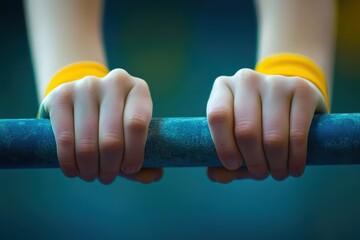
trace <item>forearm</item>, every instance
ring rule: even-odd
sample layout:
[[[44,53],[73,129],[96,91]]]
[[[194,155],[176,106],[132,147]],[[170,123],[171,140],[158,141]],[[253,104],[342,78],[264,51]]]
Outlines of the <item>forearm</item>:
[[[256,0],[259,27],[258,48],[258,60],[277,53],[296,53],[304,55],[312,59],[323,71],[328,81],[329,93],[331,93],[334,52],[336,8],[335,0]]]
[[[25,9],[27,21],[28,31],[33,60],[39,100],[41,100],[49,81],[55,72],[61,68],[71,63],[79,61],[94,61],[105,64],[105,53],[101,36],[102,0],[97,0],[25,0]]]

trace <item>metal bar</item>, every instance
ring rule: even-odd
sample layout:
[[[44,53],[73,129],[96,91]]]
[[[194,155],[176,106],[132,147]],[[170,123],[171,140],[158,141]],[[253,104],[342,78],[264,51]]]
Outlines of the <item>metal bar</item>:
[[[145,149],[145,158],[144,167],[183,167],[206,166],[221,166],[214,147],[205,117],[198,117],[194,118],[154,118],[150,125],[148,138]],[[0,123],[0,169],[41,168],[59,168],[56,152],[55,140],[49,119],[2,119]],[[329,114],[314,116],[309,135],[307,165],[360,164],[360,114]]]

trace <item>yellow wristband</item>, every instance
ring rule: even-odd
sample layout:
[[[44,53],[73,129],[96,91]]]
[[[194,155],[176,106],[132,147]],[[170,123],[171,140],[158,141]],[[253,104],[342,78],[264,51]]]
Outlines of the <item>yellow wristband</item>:
[[[327,106],[330,111],[330,104],[328,96],[327,84],[325,75],[319,67],[309,58],[302,55],[285,53],[271,56],[264,59],[257,64],[255,68],[256,71],[265,74],[273,75],[296,76],[301,77],[311,82],[319,89],[323,96],[325,100]]]
[[[78,62],[68,65],[61,69],[56,73],[55,73],[46,89],[44,94],[44,98],[53,90],[61,84],[78,80],[84,77],[89,76],[104,77],[110,71],[106,67],[99,63],[95,62],[87,61],[82,62]],[[37,118],[40,118],[42,116],[47,115],[44,110],[41,106],[37,114]]]
[[[60,69],[52,78],[49,84],[46,89],[44,96],[44,97],[48,95],[51,91],[60,85],[64,83],[75,81],[87,76],[89,76],[104,77],[109,71],[106,67],[99,63],[95,62],[86,61],[84,62],[77,62],[64,67],[64,68]]]

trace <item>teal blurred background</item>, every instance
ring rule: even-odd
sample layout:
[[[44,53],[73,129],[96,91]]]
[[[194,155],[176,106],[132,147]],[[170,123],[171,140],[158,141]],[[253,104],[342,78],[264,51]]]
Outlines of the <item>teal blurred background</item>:
[[[119,178],[111,186],[103,186],[97,182],[86,183],[79,180],[65,178],[58,169],[44,170],[0,170],[0,239],[188,239],[337,239],[352,239],[360,237],[360,166],[307,167],[304,176],[298,179],[290,178],[280,183],[270,178],[264,181],[245,180],[223,185],[209,182],[203,168],[175,169],[166,169],[164,178],[158,184],[145,185]],[[107,1],[105,8],[104,33],[110,68],[121,67],[127,69],[131,74],[148,80],[152,94],[155,117],[204,116],[207,99],[214,79],[220,75],[233,75],[240,67],[254,67],[256,51],[256,19],[252,1],[219,0],[209,1],[136,1]],[[21,0],[0,0],[0,118],[33,118],[37,111],[37,104],[34,81]],[[360,82],[360,0],[341,0],[339,10],[338,39],[332,112],[360,112],[359,98]]]

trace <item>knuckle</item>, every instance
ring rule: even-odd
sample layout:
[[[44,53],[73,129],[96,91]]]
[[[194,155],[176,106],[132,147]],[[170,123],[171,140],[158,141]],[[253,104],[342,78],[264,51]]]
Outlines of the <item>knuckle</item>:
[[[319,91],[317,87],[308,81],[304,79],[299,79],[297,82],[296,80],[293,87],[294,89],[294,93],[299,97],[303,99],[308,99],[308,98],[312,99],[316,99],[313,97],[318,95],[314,94],[315,93]]]
[[[231,80],[231,77],[227,76],[218,76],[215,80],[213,85],[213,89],[214,89],[218,86],[221,86],[225,84],[225,85],[229,85]]]
[[[142,133],[146,131],[147,131],[149,121],[147,117],[141,114],[135,114],[129,118],[127,122],[126,127],[129,131],[138,133]]]
[[[278,149],[279,148],[283,147],[286,142],[286,138],[282,134],[276,133],[265,133],[263,137],[263,142],[265,147]]]
[[[210,125],[216,125],[225,123],[229,120],[231,115],[231,111],[230,108],[224,107],[217,107],[219,108],[214,108],[208,111],[208,121]]]
[[[115,78],[112,78],[118,80],[123,80],[130,79],[131,77],[131,76],[126,70],[119,68],[117,68],[111,71],[111,75]]]
[[[133,77],[129,74],[123,69],[115,69],[113,70],[112,70],[108,77],[105,78],[106,85],[109,90],[117,90],[128,91],[128,90],[133,84],[132,79],[133,81]]]
[[[252,142],[256,140],[257,136],[257,129],[251,121],[240,121],[242,122],[238,122],[235,127],[235,136],[237,140],[241,142],[246,141],[250,141]]]
[[[293,81],[292,82],[294,87],[299,88],[303,88],[308,89],[310,88],[310,84],[309,84],[310,82],[306,79],[301,77],[295,76],[293,77],[289,77],[293,79]]]
[[[136,78],[136,83],[138,86],[139,87],[142,89],[147,90],[145,91],[149,91],[149,87],[146,81],[142,79],[138,78]]]
[[[266,75],[264,78],[264,80],[270,83],[276,83],[282,80],[283,80],[283,76],[279,75]]]
[[[51,92],[50,92],[49,96],[54,97],[54,100],[60,104],[64,105],[65,104],[69,102],[72,98],[73,92],[73,88],[71,83],[66,83],[61,85],[56,88]]]
[[[307,139],[307,132],[303,130],[291,130],[290,133],[290,140],[296,144],[297,143],[302,143],[306,141]]]
[[[254,70],[246,68],[243,68],[241,69],[235,73],[234,77],[244,80],[246,79],[250,79],[254,78],[254,75],[255,77],[257,73]]]
[[[92,90],[96,89],[97,85],[98,85],[99,79],[93,76],[87,76],[85,77],[79,81],[78,82],[80,87],[85,88],[89,91],[94,91]]]
[[[77,155],[81,157],[86,157],[91,156],[97,154],[97,150],[98,146],[94,138],[80,138],[76,145],[77,145]]]
[[[250,69],[246,69],[246,68],[244,69],[240,69],[237,73],[236,72],[232,78],[234,79],[236,84],[239,84],[255,88],[258,87],[259,81],[259,74],[256,72]]]
[[[121,68],[117,68],[111,71],[116,75],[121,76],[130,76],[130,74],[125,70]]]
[[[280,93],[289,92],[289,82],[285,77],[277,75],[267,75],[267,76],[263,78],[263,80],[269,90],[269,92],[282,92]]]
[[[305,79],[297,77],[292,77],[295,79],[292,81],[294,89],[298,91],[307,92],[309,92],[311,89],[311,85],[310,87],[309,81],[308,81]]]
[[[227,84],[230,79],[230,77],[226,76],[219,76],[215,79],[214,83],[214,87],[215,86],[219,84],[225,84],[223,83]]]
[[[110,133],[106,133],[108,134],[104,134],[104,136],[101,141],[100,148],[104,153],[108,152],[121,151],[124,147],[125,144],[123,138],[118,134]]]
[[[75,142],[74,141],[74,136],[73,132],[67,131],[66,132],[62,132],[56,136],[56,141],[59,146],[64,147],[71,147],[73,146]]]

